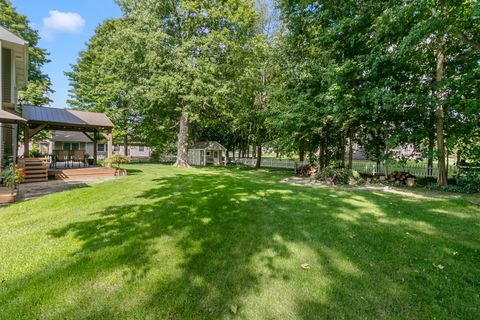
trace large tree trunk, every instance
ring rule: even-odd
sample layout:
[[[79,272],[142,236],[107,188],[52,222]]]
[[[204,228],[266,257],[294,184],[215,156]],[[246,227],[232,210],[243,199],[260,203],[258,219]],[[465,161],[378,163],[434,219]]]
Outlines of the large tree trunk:
[[[124,138],[124,156],[128,156],[128,135],[125,135]]]
[[[187,150],[188,128],[189,125],[188,120],[188,116],[182,112],[180,119],[179,131],[177,137],[177,159],[173,166],[178,167],[186,168],[190,167],[188,163],[188,148]]]
[[[256,155],[257,155],[256,163],[256,167],[258,170],[261,166],[262,156],[262,147],[261,143],[258,143],[257,146],[257,151]]]
[[[435,111],[436,119],[436,133],[437,137],[438,159],[438,174],[437,181],[438,185],[443,186],[447,185],[448,182],[445,161],[444,126],[444,111],[442,103],[443,95],[443,91],[438,87],[436,92],[437,100],[437,106]],[[438,86],[439,86],[444,77],[445,66],[444,35],[441,33],[437,35],[436,45],[437,49],[436,56],[436,76],[435,80]],[[445,15],[445,0],[439,0],[439,15]]]

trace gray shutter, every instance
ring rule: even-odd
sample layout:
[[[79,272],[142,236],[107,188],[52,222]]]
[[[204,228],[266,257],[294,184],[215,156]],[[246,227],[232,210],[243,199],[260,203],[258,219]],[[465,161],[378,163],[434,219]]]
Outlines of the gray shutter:
[[[11,61],[12,53],[10,49],[2,48],[2,99],[4,103],[12,103],[12,85],[11,81],[12,77],[12,68]]]

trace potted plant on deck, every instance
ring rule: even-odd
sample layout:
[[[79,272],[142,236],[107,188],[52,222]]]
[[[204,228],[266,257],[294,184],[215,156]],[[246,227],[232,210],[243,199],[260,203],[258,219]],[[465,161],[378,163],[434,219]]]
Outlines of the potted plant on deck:
[[[90,166],[94,165],[94,161],[93,157],[89,156],[91,155],[87,153],[85,153],[84,158],[85,158],[85,162],[88,163],[89,167]]]

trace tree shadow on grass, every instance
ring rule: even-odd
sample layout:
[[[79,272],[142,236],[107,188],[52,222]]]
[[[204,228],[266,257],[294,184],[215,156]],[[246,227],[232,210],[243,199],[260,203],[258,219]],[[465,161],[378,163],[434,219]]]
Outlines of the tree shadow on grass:
[[[227,170],[212,170],[210,174],[175,175],[154,180],[156,186],[138,196],[139,204],[113,206],[91,214],[90,220],[73,223],[49,233],[54,238],[72,237],[81,243],[79,250],[59,263],[10,285],[5,296],[16,297],[19,309],[26,309],[37,294],[28,287],[61,288],[63,282],[72,282],[73,287],[80,287],[83,282],[96,284],[99,278],[121,271],[123,280],[114,291],[95,290],[105,295],[83,297],[77,302],[63,305],[53,314],[57,317],[98,318],[147,318],[211,319],[237,316],[245,318],[388,318],[398,316],[402,318],[460,317],[477,315],[475,290],[479,288],[478,235],[475,228],[465,228],[465,225],[479,223],[478,214],[456,213],[441,207],[449,202],[443,200],[419,201],[379,193],[320,190],[284,185],[268,178],[266,172],[234,172]],[[441,262],[452,269],[444,272],[433,265]],[[299,266],[308,262],[313,268],[305,271]],[[442,293],[441,286],[450,277],[450,283]],[[459,256],[452,255],[453,251],[463,253]],[[457,264],[465,265],[456,271]]]

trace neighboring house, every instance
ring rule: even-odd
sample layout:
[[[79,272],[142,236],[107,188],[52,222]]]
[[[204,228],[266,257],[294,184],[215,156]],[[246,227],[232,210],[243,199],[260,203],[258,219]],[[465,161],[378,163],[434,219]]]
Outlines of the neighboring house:
[[[18,90],[26,86],[27,80],[28,52],[28,43],[24,40],[0,26],[0,108],[11,113],[18,113],[17,106],[17,102]],[[8,124],[1,124],[0,135],[0,160],[3,165],[7,159],[13,155],[12,125]]]
[[[199,142],[194,144],[189,148],[188,153],[188,163],[191,165],[219,165],[226,162],[226,153],[227,149],[217,142]]]
[[[80,150],[85,151],[86,154],[93,156],[94,152],[93,153],[94,144],[86,135],[81,132],[53,131],[51,140],[42,141],[37,144],[39,152],[44,155],[53,154],[53,150],[62,150],[71,151]],[[143,144],[134,142],[128,145],[128,156],[134,159],[146,159],[151,157],[151,149]],[[97,155],[99,159],[105,159],[107,156],[107,144],[100,141],[97,145]],[[117,154],[124,155],[124,145],[113,144],[113,154]]]

